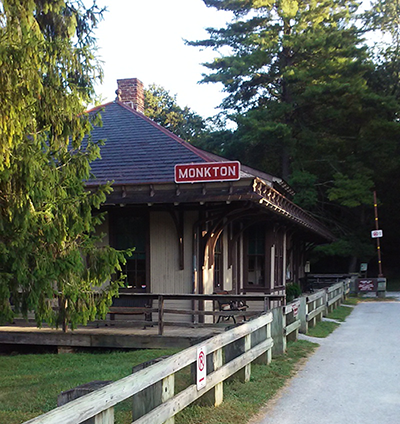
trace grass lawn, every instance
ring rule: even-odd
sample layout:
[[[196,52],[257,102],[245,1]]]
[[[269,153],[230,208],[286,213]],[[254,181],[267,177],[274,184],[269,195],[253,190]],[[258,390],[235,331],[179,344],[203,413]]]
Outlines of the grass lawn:
[[[132,366],[163,355],[174,354],[176,350],[150,350],[144,351],[99,353],[53,354],[1,356],[0,379],[1,383],[0,396],[0,423],[19,424],[56,407],[57,396],[60,392],[93,380],[117,380],[131,373]],[[251,381],[245,384],[237,381],[224,384],[224,404],[218,408],[194,406],[187,408],[177,416],[176,424],[213,423],[243,424],[278,391],[295,372],[300,361],[312,353],[318,345],[305,341],[289,343],[288,354],[273,360],[271,365],[253,365]],[[131,423],[131,403],[129,399],[116,407],[116,424]],[[176,386],[178,391],[190,384],[190,370],[186,371],[177,376]]]
[[[307,335],[312,337],[325,338],[335,330],[340,324],[335,322],[327,321],[320,321],[313,327],[309,329]],[[347,317],[353,312],[353,308],[344,306],[339,306],[326,317],[332,319],[339,321],[344,322]],[[345,302],[346,304],[355,305],[358,303],[359,299],[357,298],[348,298]]]
[[[351,314],[353,309],[349,307],[344,306],[340,306],[337,308],[329,314],[328,314],[327,318],[333,319],[339,321],[344,322],[347,317]]]
[[[57,395],[61,392],[94,380],[118,380],[130,374],[133,366],[164,355],[169,355],[177,352],[177,350],[144,350],[138,351],[101,353],[49,354],[1,356],[0,379],[0,423],[9,424],[18,424],[51,410],[57,406]],[[126,404],[121,404],[116,411],[116,418],[121,424],[124,416],[131,416],[131,405],[128,401]]]

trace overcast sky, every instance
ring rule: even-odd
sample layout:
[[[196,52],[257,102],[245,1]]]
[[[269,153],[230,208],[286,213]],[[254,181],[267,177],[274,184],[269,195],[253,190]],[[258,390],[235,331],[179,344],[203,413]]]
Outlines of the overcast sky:
[[[194,40],[207,38],[206,27],[223,27],[231,15],[225,12],[220,12],[213,8],[207,8],[201,0],[98,0],[99,6],[107,6],[107,11],[96,33],[105,76],[103,84],[97,91],[106,102],[115,99],[116,79],[137,77],[147,86],[153,83],[163,86],[173,95],[177,93],[177,100],[180,107],[188,106],[203,117],[213,116],[217,111],[215,109],[223,99],[222,84],[198,84],[202,74],[208,70],[200,64],[212,60],[217,54],[211,50],[201,51],[195,47],[186,46],[183,39]]]

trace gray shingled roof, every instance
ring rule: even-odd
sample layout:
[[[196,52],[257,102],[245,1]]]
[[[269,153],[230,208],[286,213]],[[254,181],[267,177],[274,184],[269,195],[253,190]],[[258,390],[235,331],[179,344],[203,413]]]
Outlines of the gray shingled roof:
[[[114,184],[123,185],[166,183],[174,181],[174,164],[214,162],[226,161],[226,159],[199,149],[184,141],[167,130],[146,117],[120,102],[112,102],[89,111],[89,113],[94,113],[100,110],[103,123],[102,127],[94,127],[91,134],[93,140],[105,139],[105,145],[101,147],[101,160],[96,160],[92,165],[92,172],[96,178],[91,180],[88,184],[102,184],[108,181],[114,181]],[[247,167],[242,166],[241,173],[241,178],[252,178],[256,176],[268,181],[272,181],[274,177]]]

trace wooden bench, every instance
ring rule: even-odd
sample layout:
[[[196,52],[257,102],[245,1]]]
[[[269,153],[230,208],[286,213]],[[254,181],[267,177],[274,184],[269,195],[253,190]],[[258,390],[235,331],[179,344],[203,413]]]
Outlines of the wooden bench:
[[[152,300],[144,298],[136,298],[133,296],[125,296],[121,293],[119,298],[113,298],[113,303],[108,312],[111,321],[114,321],[116,315],[144,315],[145,321],[152,321],[152,312],[147,310],[152,308]]]
[[[219,311],[223,312],[232,311],[239,311],[246,312],[248,305],[246,305],[244,301],[240,300],[233,299],[229,299],[223,298],[225,299],[217,300]],[[236,325],[236,321],[235,314],[229,315],[223,315],[219,315],[217,322],[218,324],[221,320],[225,321],[229,321],[231,318]],[[230,293],[226,291],[222,291],[214,294],[223,295],[229,295]],[[243,315],[243,320],[246,321],[245,315]]]

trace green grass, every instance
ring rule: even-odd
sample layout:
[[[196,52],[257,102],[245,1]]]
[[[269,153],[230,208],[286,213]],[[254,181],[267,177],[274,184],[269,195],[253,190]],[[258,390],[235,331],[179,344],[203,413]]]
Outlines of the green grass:
[[[99,353],[23,355],[1,357],[0,379],[2,383],[0,391],[0,423],[19,424],[56,407],[57,396],[60,392],[94,380],[116,380],[130,374],[132,366],[154,358],[176,352],[171,350],[151,350],[146,351]],[[272,361],[270,365],[253,365],[251,381],[245,384],[238,381],[233,381],[224,385],[224,404],[219,408],[192,406],[178,414],[176,422],[180,424],[208,423],[212,424],[219,423],[241,424],[245,422],[278,391],[295,372],[300,361],[310,355],[318,345],[304,340],[289,344],[287,354]],[[116,423],[131,423],[131,401],[128,400],[116,406]],[[191,382],[190,370],[188,369],[177,376],[176,391],[181,390]]]
[[[359,303],[359,299],[357,297],[353,296],[350,296],[346,298],[343,303],[347,305],[351,305],[354,306],[358,304]]]
[[[289,343],[287,353],[280,357],[274,359],[270,365],[252,365],[251,381],[247,383],[243,383],[236,381],[224,384],[224,403],[218,408],[194,405],[188,407],[176,416],[176,424],[242,424],[247,422],[251,417],[255,415],[262,406],[275,395],[296,372],[301,361],[312,353],[318,345],[302,340],[293,343]]]
[[[130,374],[133,366],[158,357],[175,353],[178,350],[150,350],[122,352],[99,353],[53,354],[29,355],[1,356],[0,379],[0,423],[18,424],[51,410],[57,406],[57,395],[61,392],[94,380],[118,380]],[[126,416],[131,416],[131,403],[127,401],[116,408],[116,421],[122,423]]]
[[[352,313],[352,308],[344,306],[339,306],[339,307],[329,314],[328,314],[327,318],[334,319],[338,321],[344,322],[347,317]]]
[[[330,334],[337,328],[340,324],[334,322],[324,321],[320,321],[313,327],[308,329],[307,335],[312,337],[323,338],[327,337]]]
[[[324,338],[333,332],[340,324],[335,322],[327,321],[320,321],[313,327],[308,329],[307,335],[312,336],[310,337]],[[339,306],[326,317],[332,319],[339,321],[344,322],[347,317],[352,313],[353,309],[345,306]],[[357,298],[348,298],[345,302],[346,304],[355,305],[361,300]]]

